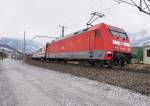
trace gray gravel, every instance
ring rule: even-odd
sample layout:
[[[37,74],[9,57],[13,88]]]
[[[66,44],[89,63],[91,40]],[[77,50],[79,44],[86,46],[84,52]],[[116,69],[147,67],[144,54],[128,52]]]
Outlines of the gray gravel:
[[[65,73],[70,73],[70,74],[78,76],[87,78],[93,80],[94,80],[105,83],[110,84],[124,88],[132,90],[145,95],[150,96],[150,72],[146,73],[142,73],[142,70],[135,70],[133,67],[133,70],[123,70],[121,69],[117,70],[111,69],[107,69],[91,67],[91,66],[89,67],[85,66],[73,65],[62,63],[57,63],[43,62],[31,60],[27,62],[33,65],[47,68],[52,69],[56,71],[62,72]]]
[[[83,78],[73,76],[69,74],[61,73],[51,70],[41,68],[28,65],[27,64],[12,60],[6,60],[2,63],[0,63],[0,106],[149,106],[150,104],[150,98],[148,97],[134,92],[110,85],[94,81]]]

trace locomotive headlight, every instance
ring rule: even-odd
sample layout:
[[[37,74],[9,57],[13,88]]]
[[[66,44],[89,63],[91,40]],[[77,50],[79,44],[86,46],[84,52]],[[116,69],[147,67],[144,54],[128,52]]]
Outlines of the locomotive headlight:
[[[113,44],[120,45],[120,41],[114,40],[113,39]]]
[[[107,54],[112,54],[112,52],[108,51]]]

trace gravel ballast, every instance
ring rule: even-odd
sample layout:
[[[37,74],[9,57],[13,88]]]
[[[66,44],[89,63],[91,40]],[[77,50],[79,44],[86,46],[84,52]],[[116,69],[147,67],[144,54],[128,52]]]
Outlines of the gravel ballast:
[[[74,65],[70,65],[62,63],[53,63],[38,61],[34,60],[30,60],[29,59],[28,64],[46,68],[53,69],[53,70],[65,73],[69,73],[73,75],[83,77],[94,80],[105,83],[110,84],[124,88],[140,93],[145,95],[150,96],[150,74],[149,72],[147,73],[144,72],[144,73],[136,71],[131,71],[119,69],[120,70],[107,69],[92,67],[84,66]]]

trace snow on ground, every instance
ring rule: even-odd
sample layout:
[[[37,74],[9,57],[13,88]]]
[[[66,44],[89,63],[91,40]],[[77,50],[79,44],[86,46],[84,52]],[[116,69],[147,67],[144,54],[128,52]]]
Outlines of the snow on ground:
[[[51,70],[37,67],[28,65],[24,63],[17,61],[8,59],[3,62],[0,62],[0,106],[150,106],[150,97],[145,96],[134,92],[129,90],[124,89],[110,85],[90,80],[83,78],[77,77],[69,74],[56,72],[56,71]]]

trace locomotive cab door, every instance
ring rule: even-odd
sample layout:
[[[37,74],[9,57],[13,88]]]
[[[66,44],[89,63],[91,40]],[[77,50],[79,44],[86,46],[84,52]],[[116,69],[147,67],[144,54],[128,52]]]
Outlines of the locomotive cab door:
[[[92,39],[91,42],[91,48],[90,49],[94,51],[94,59],[102,60],[103,58],[103,53],[104,55],[103,49],[104,45],[103,47],[103,38],[101,34],[100,29],[95,29],[94,31],[93,29],[91,36],[92,34],[91,39]]]
[[[95,45],[94,44],[95,37],[95,33],[96,32],[92,31],[88,33],[90,34],[89,37],[89,46],[90,58],[94,58]]]

